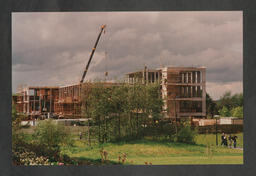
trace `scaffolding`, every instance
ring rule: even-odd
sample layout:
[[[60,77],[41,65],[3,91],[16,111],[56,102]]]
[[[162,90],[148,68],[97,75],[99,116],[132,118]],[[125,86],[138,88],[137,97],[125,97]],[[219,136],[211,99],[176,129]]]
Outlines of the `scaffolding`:
[[[130,84],[139,83],[149,84],[150,83],[160,83],[161,87],[161,95],[164,102],[163,109],[166,118],[185,117],[206,117],[206,84],[205,79],[206,67],[165,67],[153,70],[146,67],[144,68],[146,69],[126,74],[126,83]]]

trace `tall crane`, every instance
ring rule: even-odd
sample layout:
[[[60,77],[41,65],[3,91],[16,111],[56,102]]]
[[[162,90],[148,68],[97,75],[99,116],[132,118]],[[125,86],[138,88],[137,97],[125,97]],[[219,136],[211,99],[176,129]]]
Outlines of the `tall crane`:
[[[93,56],[97,46],[102,33],[105,29],[106,27],[106,25],[102,25],[101,28],[100,32],[95,43],[94,47],[92,49],[92,53],[91,51],[90,57],[88,61],[85,69],[83,73],[82,77],[80,81],[80,84],[83,83],[85,77],[87,72]]]

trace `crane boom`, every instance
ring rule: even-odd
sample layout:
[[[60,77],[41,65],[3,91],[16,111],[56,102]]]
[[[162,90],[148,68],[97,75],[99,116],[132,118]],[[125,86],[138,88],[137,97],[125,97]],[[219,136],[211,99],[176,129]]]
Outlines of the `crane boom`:
[[[98,36],[94,46],[91,53],[85,69],[83,73],[82,78],[80,81],[80,84],[83,83],[85,77],[89,67],[91,61],[97,46],[102,33],[104,30],[106,26],[107,25],[102,25],[101,28],[101,30]]]

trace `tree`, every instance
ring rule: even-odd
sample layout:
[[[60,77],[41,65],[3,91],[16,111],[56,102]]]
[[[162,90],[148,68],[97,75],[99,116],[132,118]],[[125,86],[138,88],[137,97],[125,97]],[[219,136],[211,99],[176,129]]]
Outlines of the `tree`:
[[[91,83],[86,83],[88,84],[83,84],[81,88],[82,104],[82,114],[86,119],[87,117],[87,121],[88,127],[87,125],[88,133],[88,145],[91,146],[90,125],[90,119],[92,116],[92,102],[90,100],[91,96],[90,96],[92,85]]]
[[[238,94],[231,95],[231,92],[229,91],[227,92],[225,92],[222,97],[218,100],[218,108],[221,109],[222,109],[223,106],[227,106],[225,107],[230,111],[234,108],[239,106],[243,106],[243,95],[242,93]]]
[[[161,115],[163,103],[163,100],[161,96],[160,95],[160,84],[154,83],[152,84],[148,84],[146,87],[146,97],[145,101],[146,103],[145,110],[147,114],[147,116],[150,115],[154,118],[152,119],[158,120],[162,117]]]
[[[238,94],[231,95],[231,94],[230,90],[229,92],[225,92],[221,98],[217,101],[217,109],[219,113],[221,112],[222,114],[219,115],[223,115],[225,114],[229,116],[233,115],[231,111],[235,111],[232,109],[235,109],[237,107],[242,107],[243,105],[243,95],[242,93]],[[224,111],[228,111],[229,112],[225,112],[224,114]],[[224,108],[225,107],[227,108]]]
[[[16,107],[13,103],[12,106],[12,121],[15,121],[17,118],[17,112]]]
[[[218,105],[220,111],[224,106],[225,106],[229,112],[232,108],[233,107],[233,103],[231,97],[231,93],[232,92],[228,91],[227,92],[226,91],[220,99],[219,98]]]
[[[92,88],[90,92],[88,101],[90,102],[91,106],[91,118],[95,121],[98,126],[98,139],[99,143],[105,142],[104,141],[104,136],[106,132],[104,127],[103,129],[102,126],[102,122],[111,111],[110,95],[110,89],[106,87],[104,87],[103,83],[97,82],[92,85]]]
[[[47,147],[52,148],[50,147],[56,148],[54,147],[59,148],[61,143],[65,143],[67,139],[68,135],[68,134],[65,129],[64,126],[60,125],[54,123],[53,120],[45,120],[41,122],[40,122],[36,128],[34,135],[40,144],[46,145]]]
[[[140,118],[139,120],[139,115],[142,114],[145,107],[145,85],[138,83],[136,83],[131,86],[128,87],[129,91],[128,89],[127,103],[128,102],[127,110],[129,111],[130,115],[130,123],[133,118],[133,114],[137,115],[136,116],[135,122],[136,130],[136,134],[137,138],[139,134],[139,129],[140,123],[139,125]],[[131,123],[130,125],[132,125]]]
[[[12,104],[12,129],[13,133],[17,133],[15,132],[22,127],[21,126],[20,124],[23,119],[27,119],[27,115],[22,113],[20,113],[18,114],[16,109],[16,105],[14,104]]]
[[[91,84],[89,88],[82,92],[87,95],[82,97],[83,111],[84,115],[91,119],[94,124],[98,126],[98,139],[99,143],[105,142],[107,138],[107,134],[109,134],[109,140],[118,140],[124,137],[138,137],[142,134],[143,130],[142,126],[148,122],[153,119],[155,120],[161,118],[161,116],[163,101],[160,95],[160,84],[149,84],[145,85],[140,83],[129,85],[122,83],[110,85],[103,84],[105,83],[96,82]],[[149,116],[152,117],[150,120]]]
[[[234,107],[238,107],[241,106],[239,107],[243,106],[243,94],[242,93],[238,94],[235,94],[231,97],[233,109]]]
[[[227,107],[225,106],[223,106],[223,107],[219,112],[220,115],[224,117],[230,117],[231,115],[231,114]]]
[[[33,151],[39,155],[45,156],[52,157],[56,159],[59,158],[60,154],[60,148],[62,144],[69,145],[73,142],[69,139],[71,139],[68,132],[63,125],[56,124],[53,120],[44,120],[38,124],[33,135],[34,141],[32,141],[30,150]]]
[[[232,117],[244,118],[243,117],[243,107],[242,106],[238,106],[238,107],[232,109],[231,111]]]
[[[121,118],[122,114],[124,114],[126,110],[127,106],[126,107],[127,103],[128,97],[127,99],[128,94],[127,87],[126,87],[122,84],[119,85],[112,88],[111,94],[109,100],[112,107],[111,109],[111,113],[115,113],[117,115],[118,121],[118,138],[122,137],[121,136]]]
[[[214,116],[214,114],[218,113],[217,112],[217,105],[216,104],[212,99],[208,93],[206,93],[206,108],[207,116],[210,115],[212,119]]]

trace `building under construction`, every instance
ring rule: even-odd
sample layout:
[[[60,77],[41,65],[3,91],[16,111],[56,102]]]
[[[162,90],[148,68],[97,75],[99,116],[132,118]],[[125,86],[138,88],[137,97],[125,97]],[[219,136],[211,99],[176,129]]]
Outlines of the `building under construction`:
[[[171,118],[178,117],[206,117],[206,67],[167,67],[156,69],[148,69],[146,67],[142,70],[126,74],[126,81],[128,84],[141,83],[145,84],[157,82],[161,84],[161,95],[163,99],[164,103],[163,110],[165,117]]]
[[[13,96],[13,104],[15,104],[16,109],[18,113],[22,113],[27,115],[30,117],[40,117],[52,114],[56,111],[55,106],[56,102],[58,102],[59,96],[59,87],[40,87],[31,86],[27,87],[19,88],[19,91],[14,95]]]
[[[167,67],[156,69],[147,69],[146,67],[142,70],[126,74],[126,84],[132,84],[137,83],[148,84],[158,82],[161,86],[161,95],[164,101],[163,112],[166,118],[198,117],[206,117],[206,87],[205,74],[206,70],[205,67]],[[54,116],[60,118],[81,118],[82,109],[81,96],[82,98],[81,88],[88,88],[94,84],[92,83],[84,83],[82,84],[78,84],[59,87],[28,87],[24,88],[13,97],[13,101],[16,106],[18,112],[26,114],[31,118],[41,116],[49,117]],[[104,85],[109,86],[118,85],[115,83],[109,83],[105,82]]]

